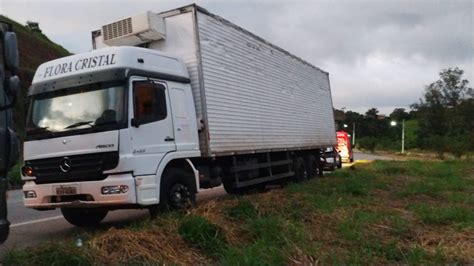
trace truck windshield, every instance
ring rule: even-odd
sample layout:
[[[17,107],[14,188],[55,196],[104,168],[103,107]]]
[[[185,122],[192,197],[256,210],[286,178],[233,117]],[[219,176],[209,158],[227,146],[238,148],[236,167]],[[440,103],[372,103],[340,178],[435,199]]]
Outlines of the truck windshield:
[[[104,83],[77,87],[45,94],[40,94],[33,97],[28,118],[27,132],[27,136],[43,136],[45,137],[73,133],[77,130],[92,131],[99,131],[116,128],[123,125],[125,118],[125,91],[123,83]]]

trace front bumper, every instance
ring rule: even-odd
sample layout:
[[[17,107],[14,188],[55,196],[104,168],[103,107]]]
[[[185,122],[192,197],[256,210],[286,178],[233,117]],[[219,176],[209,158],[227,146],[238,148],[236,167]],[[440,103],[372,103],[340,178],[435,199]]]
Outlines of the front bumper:
[[[35,191],[37,198],[24,198],[24,204],[26,208],[45,209],[68,207],[80,208],[95,207],[117,207],[136,204],[136,191],[135,180],[131,174],[122,174],[120,175],[112,175],[103,180],[98,181],[75,182],[44,184],[36,184],[32,181],[27,181],[23,187],[23,191]],[[125,185],[129,188],[126,193],[116,194],[110,194],[106,195],[102,194],[101,188],[105,186],[117,186],[120,185]],[[61,196],[56,193],[56,189],[60,187],[73,187],[77,190],[75,195]],[[73,196],[81,196],[80,199]],[[86,198],[89,200],[82,200]]]

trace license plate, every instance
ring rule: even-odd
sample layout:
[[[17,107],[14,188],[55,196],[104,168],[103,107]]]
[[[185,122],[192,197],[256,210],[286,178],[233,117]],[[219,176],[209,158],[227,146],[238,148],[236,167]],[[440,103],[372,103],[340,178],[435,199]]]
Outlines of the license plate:
[[[329,163],[334,163],[334,159],[332,158],[326,158],[326,161]]]
[[[76,187],[60,187],[56,188],[56,194],[59,195],[72,195],[77,194],[77,190]]]

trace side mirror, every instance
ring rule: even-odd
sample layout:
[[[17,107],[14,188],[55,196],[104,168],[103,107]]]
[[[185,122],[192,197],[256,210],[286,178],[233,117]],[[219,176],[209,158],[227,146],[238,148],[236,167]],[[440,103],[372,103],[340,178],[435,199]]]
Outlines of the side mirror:
[[[4,32],[4,52],[5,62],[6,68],[12,72],[14,74],[16,74],[19,65],[19,61],[18,50],[16,34],[13,32]]]
[[[140,123],[138,119],[134,118],[132,118],[131,121],[131,125],[134,127],[138,128],[140,125]]]

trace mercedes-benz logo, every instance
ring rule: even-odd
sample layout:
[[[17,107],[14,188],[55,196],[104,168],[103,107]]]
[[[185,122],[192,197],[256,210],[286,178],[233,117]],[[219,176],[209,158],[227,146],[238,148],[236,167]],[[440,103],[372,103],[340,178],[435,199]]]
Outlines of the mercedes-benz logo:
[[[66,173],[70,171],[72,167],[72,165],[70,159],[68,157],[64,157],[61,162],[59,167],[62,172]]]

